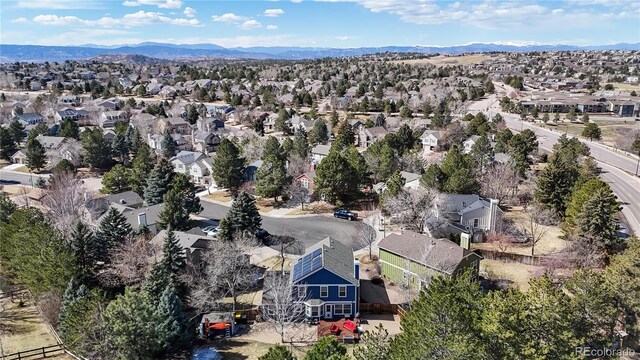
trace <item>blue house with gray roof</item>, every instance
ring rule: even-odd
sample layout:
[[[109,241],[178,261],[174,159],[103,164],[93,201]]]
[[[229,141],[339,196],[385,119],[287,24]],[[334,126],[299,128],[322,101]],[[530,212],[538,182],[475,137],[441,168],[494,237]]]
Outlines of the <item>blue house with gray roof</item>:
[[[354,258],[352,249],[336,240],[328,237],[306,250],[305,254],[294,264],[289,278],[294,286],[294,294],[305,307],[305,314],[307,319],[331,319],[347,317],[354,317],[359,311],[360,286],[359,273],[359,262]]]

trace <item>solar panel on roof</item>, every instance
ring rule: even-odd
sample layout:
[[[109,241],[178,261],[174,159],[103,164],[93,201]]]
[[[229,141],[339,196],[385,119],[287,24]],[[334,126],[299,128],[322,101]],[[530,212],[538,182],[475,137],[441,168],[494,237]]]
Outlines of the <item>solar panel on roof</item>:
[[[322,253],[322,250],[321,249],[317,249],[312,253],[312,257],[314,258],[318,256]]]

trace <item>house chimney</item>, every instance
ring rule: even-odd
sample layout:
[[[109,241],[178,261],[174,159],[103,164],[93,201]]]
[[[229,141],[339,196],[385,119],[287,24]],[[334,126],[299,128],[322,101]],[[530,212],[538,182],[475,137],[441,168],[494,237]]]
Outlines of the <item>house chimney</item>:
[[[147,224],[146,213],[143,212],[138,214],[138,225],[141,226],[146,226]]]
[[[496,220],[497,215],[498,201],[497,199],[490,199],[490,208],[489,227],[489,231],[491,232],[495,232],[495,230],[497,219]]]
[[[354,260],[354,275],[355,279],[359,280],[359,277],[360,265],[358,260]]]

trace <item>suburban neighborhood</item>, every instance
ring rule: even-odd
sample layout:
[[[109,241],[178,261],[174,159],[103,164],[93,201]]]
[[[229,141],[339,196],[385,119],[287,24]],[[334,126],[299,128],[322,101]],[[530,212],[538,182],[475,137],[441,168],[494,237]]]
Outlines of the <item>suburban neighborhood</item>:
[[[3,359],[357,359],[635,359],[640,348],[640,49],[572,50],[442,52],[371,50],[360,54],[287,59],[252,58],[239,50],[234,56],[151,56],[109,53],[111,47],[98,56],[49,61],[0,61],[0,354]],[[228,22],[239,26],[252,19],[225,15]],[[186,7],[184,16],[197,21],[194,8]],[[140,0],[123,6],[154,6]],[[265,18],[276,18],[282,13],[265,11]]]

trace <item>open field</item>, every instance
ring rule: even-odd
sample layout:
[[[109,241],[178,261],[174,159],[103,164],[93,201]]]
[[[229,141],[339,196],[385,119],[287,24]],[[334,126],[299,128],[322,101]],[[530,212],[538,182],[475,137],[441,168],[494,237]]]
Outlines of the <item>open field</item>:
[[[400,60],[393,62],[398,63],[402,63],[410,65],[424,65],[429,64],[441,67],[447,66],[466,65],[481,62],[490,59],[491,57],[487,55],[483,54],[471,54],[473,55],[451,56],[440,56],[422,59]]]
[[[603,89],[606,84],[612,84],[614,88],[614,90],[623,90],[630,91],[634,90],[636,91],[640,91],[640,84],[619,83],[615,82],[616,83],[611,83],[601,82],[600,84]]]

